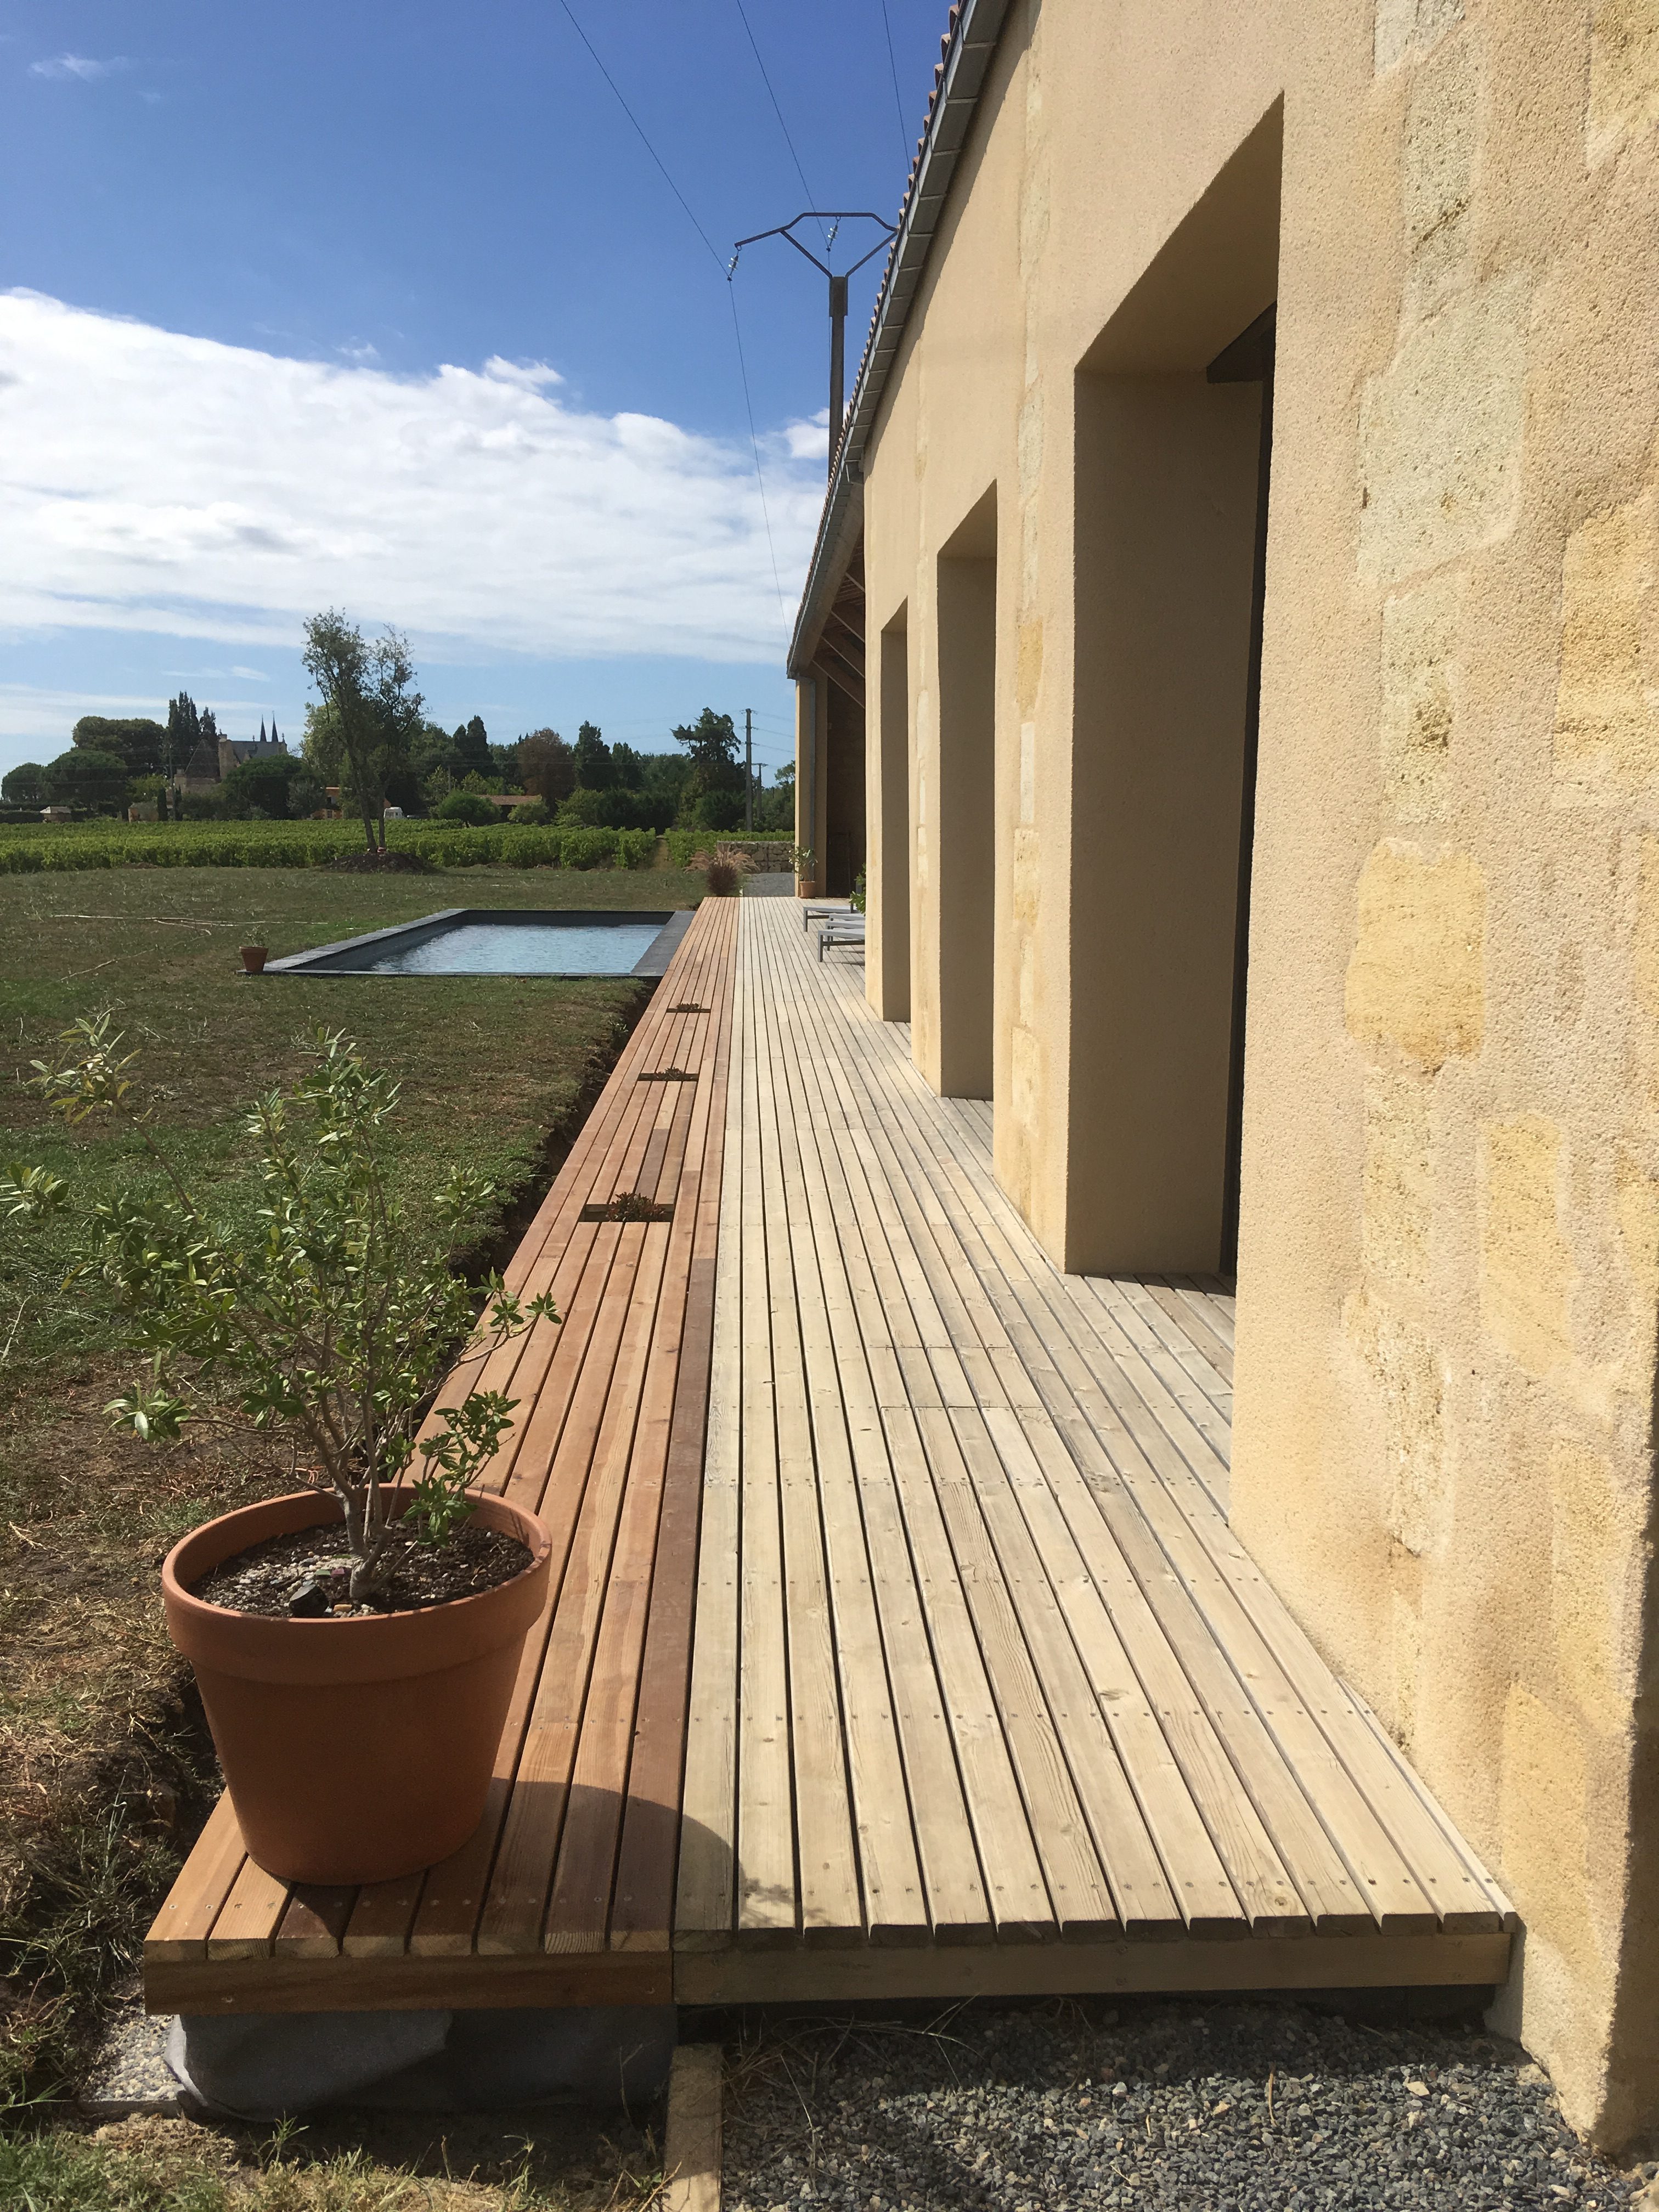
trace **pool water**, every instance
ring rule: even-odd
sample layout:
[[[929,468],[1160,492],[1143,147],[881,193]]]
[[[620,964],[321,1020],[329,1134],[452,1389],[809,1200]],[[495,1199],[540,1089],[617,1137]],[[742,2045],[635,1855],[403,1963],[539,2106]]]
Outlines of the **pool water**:
[[[628,975],[663,930],[660,916],[612,922],[483,921],[458,923],[418,943],[392,943],[378,952],[366,948],[358,972],[392,974]]]

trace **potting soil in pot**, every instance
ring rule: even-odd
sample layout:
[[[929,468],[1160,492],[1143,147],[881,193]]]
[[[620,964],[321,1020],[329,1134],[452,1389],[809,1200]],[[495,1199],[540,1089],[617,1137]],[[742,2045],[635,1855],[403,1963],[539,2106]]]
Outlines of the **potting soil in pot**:
[[[514,1535],[474,1523],[461,1527],[441,1546],[396,1542],[386,1556],[381,1583],[370,1597],[355,1606],[348,1596],[351,1558],[343,1523],[314,1527],[265,1540],[222,1561],[191,1589],[204,1602],[241,1613],[270,1617],[361,1617],[413,1610],[480,1594],[507,1582],[530,1566],[532,1554]]]

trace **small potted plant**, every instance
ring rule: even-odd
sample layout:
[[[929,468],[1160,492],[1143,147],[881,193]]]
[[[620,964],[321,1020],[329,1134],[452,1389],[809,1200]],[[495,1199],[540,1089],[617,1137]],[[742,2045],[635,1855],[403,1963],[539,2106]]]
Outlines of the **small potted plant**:
[[[138,1134],[157,1174],[82,1213],[78,1273],[107,1285],[148,1366],[144,1379],[106,1410],[143,1439],[166,1442],[196,1429],[240,1437],[256,1463],[277,1466],[302,1486],[211,1520],[176,1545],[162,1567],[163,1602],[173,1641],[192,1662],[246,1845],[256,1863],[283,1880],[343,1886],[397,1877],[441,1860],[464,1843],[480,1819],[523,1643],[544,1602],[551,1547],[532,1514],[473,1487],[510,1425],[514,1400],[472,1387],[422,1424],[435,1384],[460,1349],[476,1355],[460,1372],[477,1381],[489,1354],[533,1321],[558,1322],[550,1298],[516,1299],[492,1278],[480,1322],[472,1293],[388,1186],[386,1133],[399,1093],[340,1036],[318,1033],[314,1065],[288,1091],[262,1098],[247,1115],[264,1188],[257,1227],[222,1225],[189,1190],[155,1137],[120,1036],[106,1012],[66,1031],[61,1060],[35,1063],[34,1085],[70,1121],[123,1118]],[[33,1168],[0,1177],[0,1213],[23,1218],[70,1202],[64,1180]],[[492,1186],[459,1172],[432,1195],[431,1214],[450,1227],[477,1218]]]
[[[263,973],[268,958],[268,948],[260,943],[240,946],[240,953],[245,973],[254,976]]]
[[[816,895],[817,888],[815,857],[811,848],[797,844],[792,844],[789,848],[791,864],[796,880],[796,893],[799,897],[810,898]]]

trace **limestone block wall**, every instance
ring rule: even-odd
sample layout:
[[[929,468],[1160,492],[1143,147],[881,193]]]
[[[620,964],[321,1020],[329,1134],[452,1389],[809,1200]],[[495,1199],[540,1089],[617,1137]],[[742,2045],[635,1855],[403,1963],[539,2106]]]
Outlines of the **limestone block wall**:
[[[917,1064],[943,1080],[951,743],[941,722],[939,567],[952,548],[995,560],[990,1074],[998,1174],[1051,1251],[1072,1266],[1115,1265],[1110,1182],[1149,1126],[1139,1024],[1197,1001],[1156,911],[1188,867],[1221,865],[1217,776],[1190,776],[1192,836],[1152,769],[1191,734],[1146,685],[1151,630],[1101,623],[1096,578],[1137,575],[1124,501],[1079,465],[1085,380],[1179,379],[1201,424],[1204,365],[1276,296],[1278,344],[1249,971],[1233,1509],[1241,1534],[1332,1661],[1370,1701],[1515,1897],[1527,1936],[1504,2016],[1553,2069],[1573,2118],[1618,2144],[1659,2122],[1659,1731],[1656,1731],[1653,1443],[1659,1261],[1659,8],[1640,0],[1016,0],[887,390],[865,486],[867,635],[898,638],[866,746],[873,896],[908,901],[908,991],[873,960],[878,1010],[910,1016]],[[1232,463],[1212,477],[1224,529],[1243,545]],[[1164,1004],[1111,964],[1166,961]],[[1169,1210],[1146,1218],[1133,1265],[1153,1265]],[[1168,629],[1170,653],[1195,651],[1192,606]],[[908,867],[882,812],[902,792]],[[1133,810],[1158,788],[1158,852]],[[957,534],[994,508],[991,551]],[[1227,950],[1209,924],[1205,991]],[[1161,1077],[1170,1118],[1191,1103]]]
[[[1501,2014],[1550,2065],[1574,2117],[1617,2142],[1654,2125],[1659,2052],[1652,1462],[1659,1246],[1659,1004],[1655,981],[1659,682],[1654,604],[1659,378],[1659,13],[1638,1],[1378,0],[1363,76],[1348,33],[1336,74],[1287,104],[1279,395],[1250,970],[1233,1515],[1241,1534],[1326,1650],[1361,1688],[1510,1888],[1527,1924],[1523,1962]]]

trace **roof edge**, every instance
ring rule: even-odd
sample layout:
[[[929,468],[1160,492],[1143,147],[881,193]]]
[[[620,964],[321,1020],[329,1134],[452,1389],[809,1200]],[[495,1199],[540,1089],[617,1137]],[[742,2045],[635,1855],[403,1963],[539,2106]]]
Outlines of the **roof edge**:
[[[813,659],[833,593],[863,526],[863,459],[951,182],[1011,0],[960,0],[952,10],[917,155],[914,160],[835,460],[786,662],[786,672],[793,679],[805,675]]]

